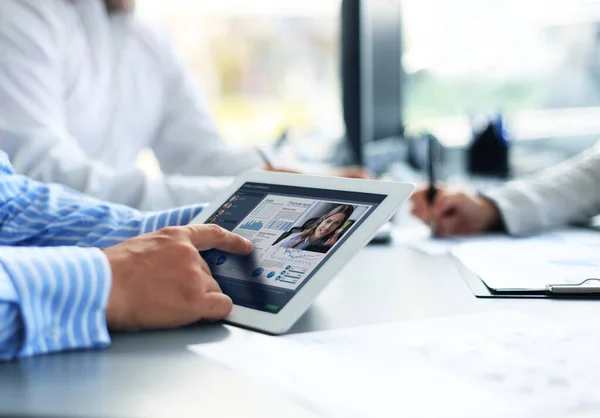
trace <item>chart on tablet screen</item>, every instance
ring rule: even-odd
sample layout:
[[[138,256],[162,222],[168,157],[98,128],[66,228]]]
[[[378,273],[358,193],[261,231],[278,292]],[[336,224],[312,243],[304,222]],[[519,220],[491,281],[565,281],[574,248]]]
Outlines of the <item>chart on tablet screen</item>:
[[[288,261],[292,261],[297,264],[314,264],[315,262],[325,257],[321,254],[308,252],[306,251],[280,247],[277,247],[273,253],[270,256],[272,259],[285,262]]]

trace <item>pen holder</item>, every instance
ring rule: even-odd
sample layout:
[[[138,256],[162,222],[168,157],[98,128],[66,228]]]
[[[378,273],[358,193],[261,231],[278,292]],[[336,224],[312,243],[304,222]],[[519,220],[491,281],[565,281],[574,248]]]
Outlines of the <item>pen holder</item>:
[[[468,150],[468,169],[469,173],[474,175],[507,178],[510,176],[510,166],[509,161],[510,147],[503,126],[501,116],[498,116],[495,121],[490,121],[484,129],[480,132],[475,134],[472,142]]]

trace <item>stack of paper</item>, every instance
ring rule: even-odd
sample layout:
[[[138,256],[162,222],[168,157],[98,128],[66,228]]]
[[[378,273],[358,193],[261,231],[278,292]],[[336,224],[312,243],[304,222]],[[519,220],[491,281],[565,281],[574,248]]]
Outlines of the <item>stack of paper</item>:
[[[582,323],[571,326],[556,326],[538,318],[509,313],[492,313],[405,324],[390,324],[328,332],[313,333],[281,338],[251,334],[246,338],[233,338],[223,342],[190,346],[194,352],[219,362],[231,369],[266,383],[265,389],[286,393],[322,412],[337,416],[394,417],[402,416],[419,417],[554,417],[600,411],[600,361],[597,354],[600,349],[600,329]]]

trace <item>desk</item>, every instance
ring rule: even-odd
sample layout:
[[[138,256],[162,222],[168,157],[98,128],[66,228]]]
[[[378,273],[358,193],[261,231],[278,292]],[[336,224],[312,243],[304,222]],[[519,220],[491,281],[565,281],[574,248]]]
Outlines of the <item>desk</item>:
[[[186,350],[187,344],[231,338],[231,331],[225,326],[216,324],[169,331],[115,335],[111,349],[94,352],[82,352],[41,357],[0,365],[0,415],[105,416],[191,416],[220,417],[314,416],[300,405],[277,394],[270,394],[261,385],[227,370]],[[390,246],[370,246],[362,250],[323,293],[312,307],[292,329],[294,333],[396,321],[404,321],[494,310],[512,310],[562,319],[600,316],[600,304],[594,301],[475,299],[448,257],[431,257],[394,245]],[[248,331],[234,329],[236,334]]]

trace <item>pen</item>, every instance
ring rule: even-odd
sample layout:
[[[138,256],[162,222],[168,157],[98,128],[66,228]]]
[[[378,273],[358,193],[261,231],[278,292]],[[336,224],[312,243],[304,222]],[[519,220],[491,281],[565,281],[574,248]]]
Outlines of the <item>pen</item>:
[[[435,200],[437,193],[436,183],[437,147],[437,140],[433,135],[429,135],[428,140],[428,176],[429,186],[427,192],[427,201],[430,208],[431,208]],[[435,220],[431,215],[429,224],[432,231],[434,234],[436,229]]]
[[[267,154],[260,148],[258,147],[256,147],[256,151],[267,167],[267,169],[271,169],[272,170],[275,168]]]

